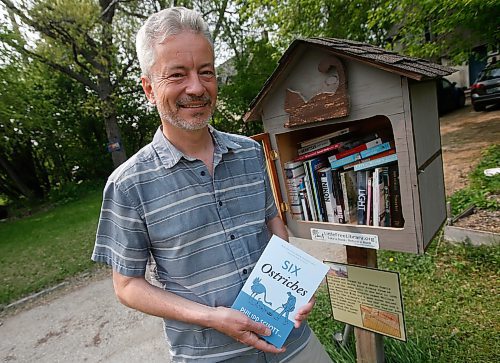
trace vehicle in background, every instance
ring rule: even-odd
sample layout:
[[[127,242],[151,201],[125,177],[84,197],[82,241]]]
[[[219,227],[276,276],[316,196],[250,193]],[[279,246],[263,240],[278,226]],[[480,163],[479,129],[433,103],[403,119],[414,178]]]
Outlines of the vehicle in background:
[[[496,62],[485,67],[485,68],[479,75],[474,84],[470,87],[471,91],[471,101],[474,111],[485,111],[486,106],[500,104],[500,62]]]
[[[463,89],[456,87],[456,82],[451,83],[451,82],[444,78],[442,78],[437,81],[437,90],[438,108],[438,112],[440,116],[459,108],[463,107],[465,104],[465,94]]]

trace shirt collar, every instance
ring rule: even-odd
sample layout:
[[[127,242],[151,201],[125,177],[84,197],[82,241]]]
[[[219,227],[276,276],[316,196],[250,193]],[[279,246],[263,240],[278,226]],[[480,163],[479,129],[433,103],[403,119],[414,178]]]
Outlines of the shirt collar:
[[[152,145],[164,165],[168,168],[170,168],[177,164],[182,157],[191,161],[195,159],[184,154],[175,147],[164,135],[162,131],[162,126],[159,126],[153,138]],[[209,132],[211,133],[215,145],[214,154],[221,155],[232,151],[232,150],[241,148],[241,145],[231,139],[229,134],[216,130],[212,125],[208,125]]]

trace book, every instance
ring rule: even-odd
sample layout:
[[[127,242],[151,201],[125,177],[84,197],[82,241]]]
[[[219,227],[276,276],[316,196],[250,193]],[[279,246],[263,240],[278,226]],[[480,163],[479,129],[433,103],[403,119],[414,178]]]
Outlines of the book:
[[[318,170],[318,172],[320,179],[322,195],[325,207],[326,217],[326,222],[338,223],[337,208],[334,195],[333,186],[332,171],[330,167],[325,167]]]
[[[394,141],[389,141],[391,142],[385,142],[375,146],[370,147],[362,151],[360,151],[360,155],[362,159],[364,159],[383,152],[394,148]]]
[[[313,221],[312,216],[310,210],[309,204],[307,198],[307,193],[304,186],[304,189],[300,189],[299,192],[299,198],[301,205],[302,216],[302,220],[309,221]],[[303,183],[302,186],[304,185]]]
[[[384,226],[385,214],[385,204],[384,181],[383,174],[385,169],[388,167],[376,167],[373,172],[373,186],[372,184],[373,192],[373,226]]]
[[[335,200],[335,201],[337,208],[338,223],[345,223],[344,206],[343,194],[340,177],[339,171],[335,170],[332,171],[333,189],[333,193]]]
[[[373,187],[372,189],[373,181],[373,176],[371,172],[368,174],[367,181],[367,186],[366,217],[366,225],[373,225],[372,218],[373,207],[372,202],[372,193]]]
[[[309,146],[315,144],[324,140],[327,140],[335,138],[340,136],[345,135],[351,132],[356,128],[353,127],[348,127],[339,130],[322,135],[312,139],[306,140],[302,142],[299,143],[299,144],[301,148]]]
[[[303,181],[305,171],[302,162],[286,162],[284,165],[284,171],[289,198],[290,211],[294,219],[298,220],[302,220],[303,216],[301,203],[299,197],[299,188]]]
[[[327,146],[307,153],[300,155],[293,160],[295,161],[304,161],[329,152],[332,151],[339,149],[343,144],[344,143],[340,142],[338,143],[332,144]]]
[[[329,140],[324,140],[315,144],[301,148],[298,149],[297,152],[298,155],[302,155],[321,149],[331,145],[331,141]]]
[[[391,227],[395,227],[400,228],[404,227],[404,220],[402,212],[401,198],[400,193],[399,172],[397,164],[393,164],[388,167],[389,181],[390,214]]]
[[[360,171],[356,172],[357,178],[357,218],[358,224],[362,225],[366,225],[366,218],[367,196],[367,183],[369,171]]]
[[[356,173],[352,169],[351,171],[340,172],[341,185],[343,194],[344,208],[344,217],[345,223],[357,224],[357,188]]]
[[[378,166],[391,163],[397,161],[397,155],[396,153],[392,153],[392,154],[382,157],[371,160],[354,165],[354,170],[357,171],[374,168]]]
[[[310,178],[308,173],[305,173],[304,178],[305,201],[306,201],[308,209],[308,213],[309,217],[307,220],[310,221],[318,221],[318,216],[317,218],[316,210],[314,204],[313,194],[311,184]]]
[[[355,165],[369,161],[378,159],[387,156],[395,154],[397,152],[393,149],[389,149],[391,150],[384,151],[366,158],[357,160],[349,164],[347,164],[343,166],[343,170],[346,170],[353,169]]]
[[[389,167],[383,167],[382,170],[382,174],[384,186],[384,194],[385,210],[384,221],[383,226],[387,227],[391,227],[390,208],[389,186]]]
[[[363,143],[356,146],[343,151],[329,157],[330,164],[334,161],[339,160],[346,157],[354,154],[360,154],[361,152],[378,145],[382,145],[382,139],[380,138],[376,138],[369,141]],[[360,155],[360,158],[362,158]]]
[[[263,339],[279,348],[283,346],[286,339],[294,327],[294,318],[298,309],[308,303],[329,269],[325,264],[275,235],[273,235],[233,304],[232,308],[242,312],[253,320],[265,324],[271,331],[271,336],[262,336]]]
[[[321,198],[319,178],[317,172],[318,170],[326,165],[326,158],[318,157],[304,161],[305,172],[309,181],[310,187],[311,196],[310,203],[311,209],[315,209],[315,212],[312,213],[316,215],[316,220],[321,222],[325,220],[324,215],[325,215],[323,206]]]

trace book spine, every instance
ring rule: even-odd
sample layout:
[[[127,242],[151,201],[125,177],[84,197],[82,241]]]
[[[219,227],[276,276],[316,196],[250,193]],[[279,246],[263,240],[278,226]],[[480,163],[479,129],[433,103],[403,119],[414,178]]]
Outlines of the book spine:
[[[388,164],[392,162],[397,161],[397,155],[396,153],[392,153],[391,155],[386,156],[372,160],[354,165],[354,170],[357,171],[374,168],[374,167],[386,164]]]
[[[366,210],[367,208],[366,219],[366,224],[369,225],[373,225],[372,216],[373,212],[372,197],[372,189],[373,179],[371,174],[373,173],[369,172],[367,178],[367,205]]]
[[[299,156],[294,159],[294,161],[304,161],[321,155],[331,151],[339,149],[343,144],[344,143],[336,143],[331,145],[330,145],[321,149],[305,154]]]
[[[346,180],[346,176],[345,173],[340,173],[340,179],[343,197],[344,209],[344,217],[345,223],[349,224],[354,222],[355,221],[351,221],[350,214],[350,208],[348,196]]]
[[[288,192],[290,208],[290,213],[292,214],[292,218],[299,220],[303,218],[302,208],[301,203],[299,199],[299,191],[300,187],[303,182],[304,174],[304,166],[300,163],[288,162],[284,164],[286,183]]]
[[[371,141],[362,144],[352,148],[344,151],[332,156],[330,162],[337,160],[339,160],[353,154],[360,153],[360,152],[368,149],[369,148],[373,147],[382,143],[382,139],[378,138]]]
[[[383,172],[382,172],[384,187],[384,201],[385,215],[384,222],[383,226],[388,227],[392,226],[391,225],[390,210],[390,204],[389,183],[389,168],[387,167],[383,167]]]
[[[331,141],[329,140],[324,140],[317,143],[306,147],[300,148],[297,151],[298,155],[304,155],[310,153],[314,151],[319,150],[331,145]]]
[[[330,165],[332,169],[337,169],[343,166],[354,162],[360,159],[360,157],[359,153],[356,153],[337,160],[332,160],[329,158]]]
[[[336,223],[338,223],[338,219],[335,218],[336,214],[336,206],[334,200],[333,191],[333,187],[331,174],[331,170],[328,168],[327,170],[323,169],[318,172],[320,173],[321,189],[323,194],[323,198],[325,205],[326,221]]]
[[[373,172],[372,181],[372,189],[373,211],[373,226],[379,226],[380,203],[380,193],[379,184],[380,168],[375,168]]]
[[[307,199],[307,193],[305,189],[301,189],[300,191],[299,189],[299,199],[301,204],[301,208],[303,216],[303,220],[308,221],[312,221],[312,217]]]
[[[334,191],[335,200],[337,208],[338,223],[345,223],[344,207],[343,198],[343,194],[339,172],[335,170],[332,171],[332,176]]]
[[[337,131],[320,136],[309,140],[304,141],[300,143],[300,147],[306,147],[312,145],[321,141],[331,139],[335,137],[341,136],[353,131],[353,127],[349,127]]]
[[[381,158],[387,156],[397,153],[394,149],[391,149],[371,156],[363,159],[360,159],[352,163],[343,166],[343,169],[346,170],[352,169],[356,165]]]
[[[361,158],[366,158],[383,152],[392,149],[394,145],[393,141],[389,142],[386,142],[379,145],[374,146],[360,152]]]
[[[305,170],[306,168],[306,172],[304,177],[306,194],[307,196],[307,200],[311,217],[310,221],[318,221],[318,218],[316,214],[316,208],[315,208],[313,195],[311,183],[310,173],[309,169],[306,164]]]
[[[389,168],[389,184],[390,206],[390,211],[391,227],[395,227],[400,228],[404,227],[404,220],[402,212],[401,198],[400,193],[399,174],[398,165],[390,165]]]
[[[344,191],[344,205],[346,205],[345,213],[346,217],[345,218],[349,220],[351,224],[357,224],[357,200],[358,202],[357,193],[357,177],[356,172],[352,171],[345,171],[340,174],[344,177],[343,187]],[[345,201],[347,197],[347,204]]]
[[[357,176],[357,216],[358,224],[362,225],[366,225],[366,218],[367,196],[367,189],[366,191],[367,183],[367,171],[360,171],[356,172]]]
[[[323,203],[321,195],[320,183],[317,171],[325,165],[322,159],[312,159],[307,162],[311,177],[310,181],[314,200],[314,204],[316,209],[316,214],[319,222],[325,221],[324,203]]]

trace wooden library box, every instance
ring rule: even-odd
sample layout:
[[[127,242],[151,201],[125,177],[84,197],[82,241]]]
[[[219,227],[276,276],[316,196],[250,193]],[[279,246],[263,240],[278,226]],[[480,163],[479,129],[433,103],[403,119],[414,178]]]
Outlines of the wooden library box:
[[[245,121],[262,120],[268,144],[266,154],[278,204],[291,236],[317,240],[321,232],[328,231],[334,243],[337,235],[348,240],[347,244],[356,243],[356,239],[376,239],[376,248],[413,253],[423,253],[446,219],[445,194],[435,79],[453,73],[452,69],[420,59],[402,56],[368,44],[332,38],[296,39],[284,53],[277,67],[250,106],[250,110],[245,116]]]

